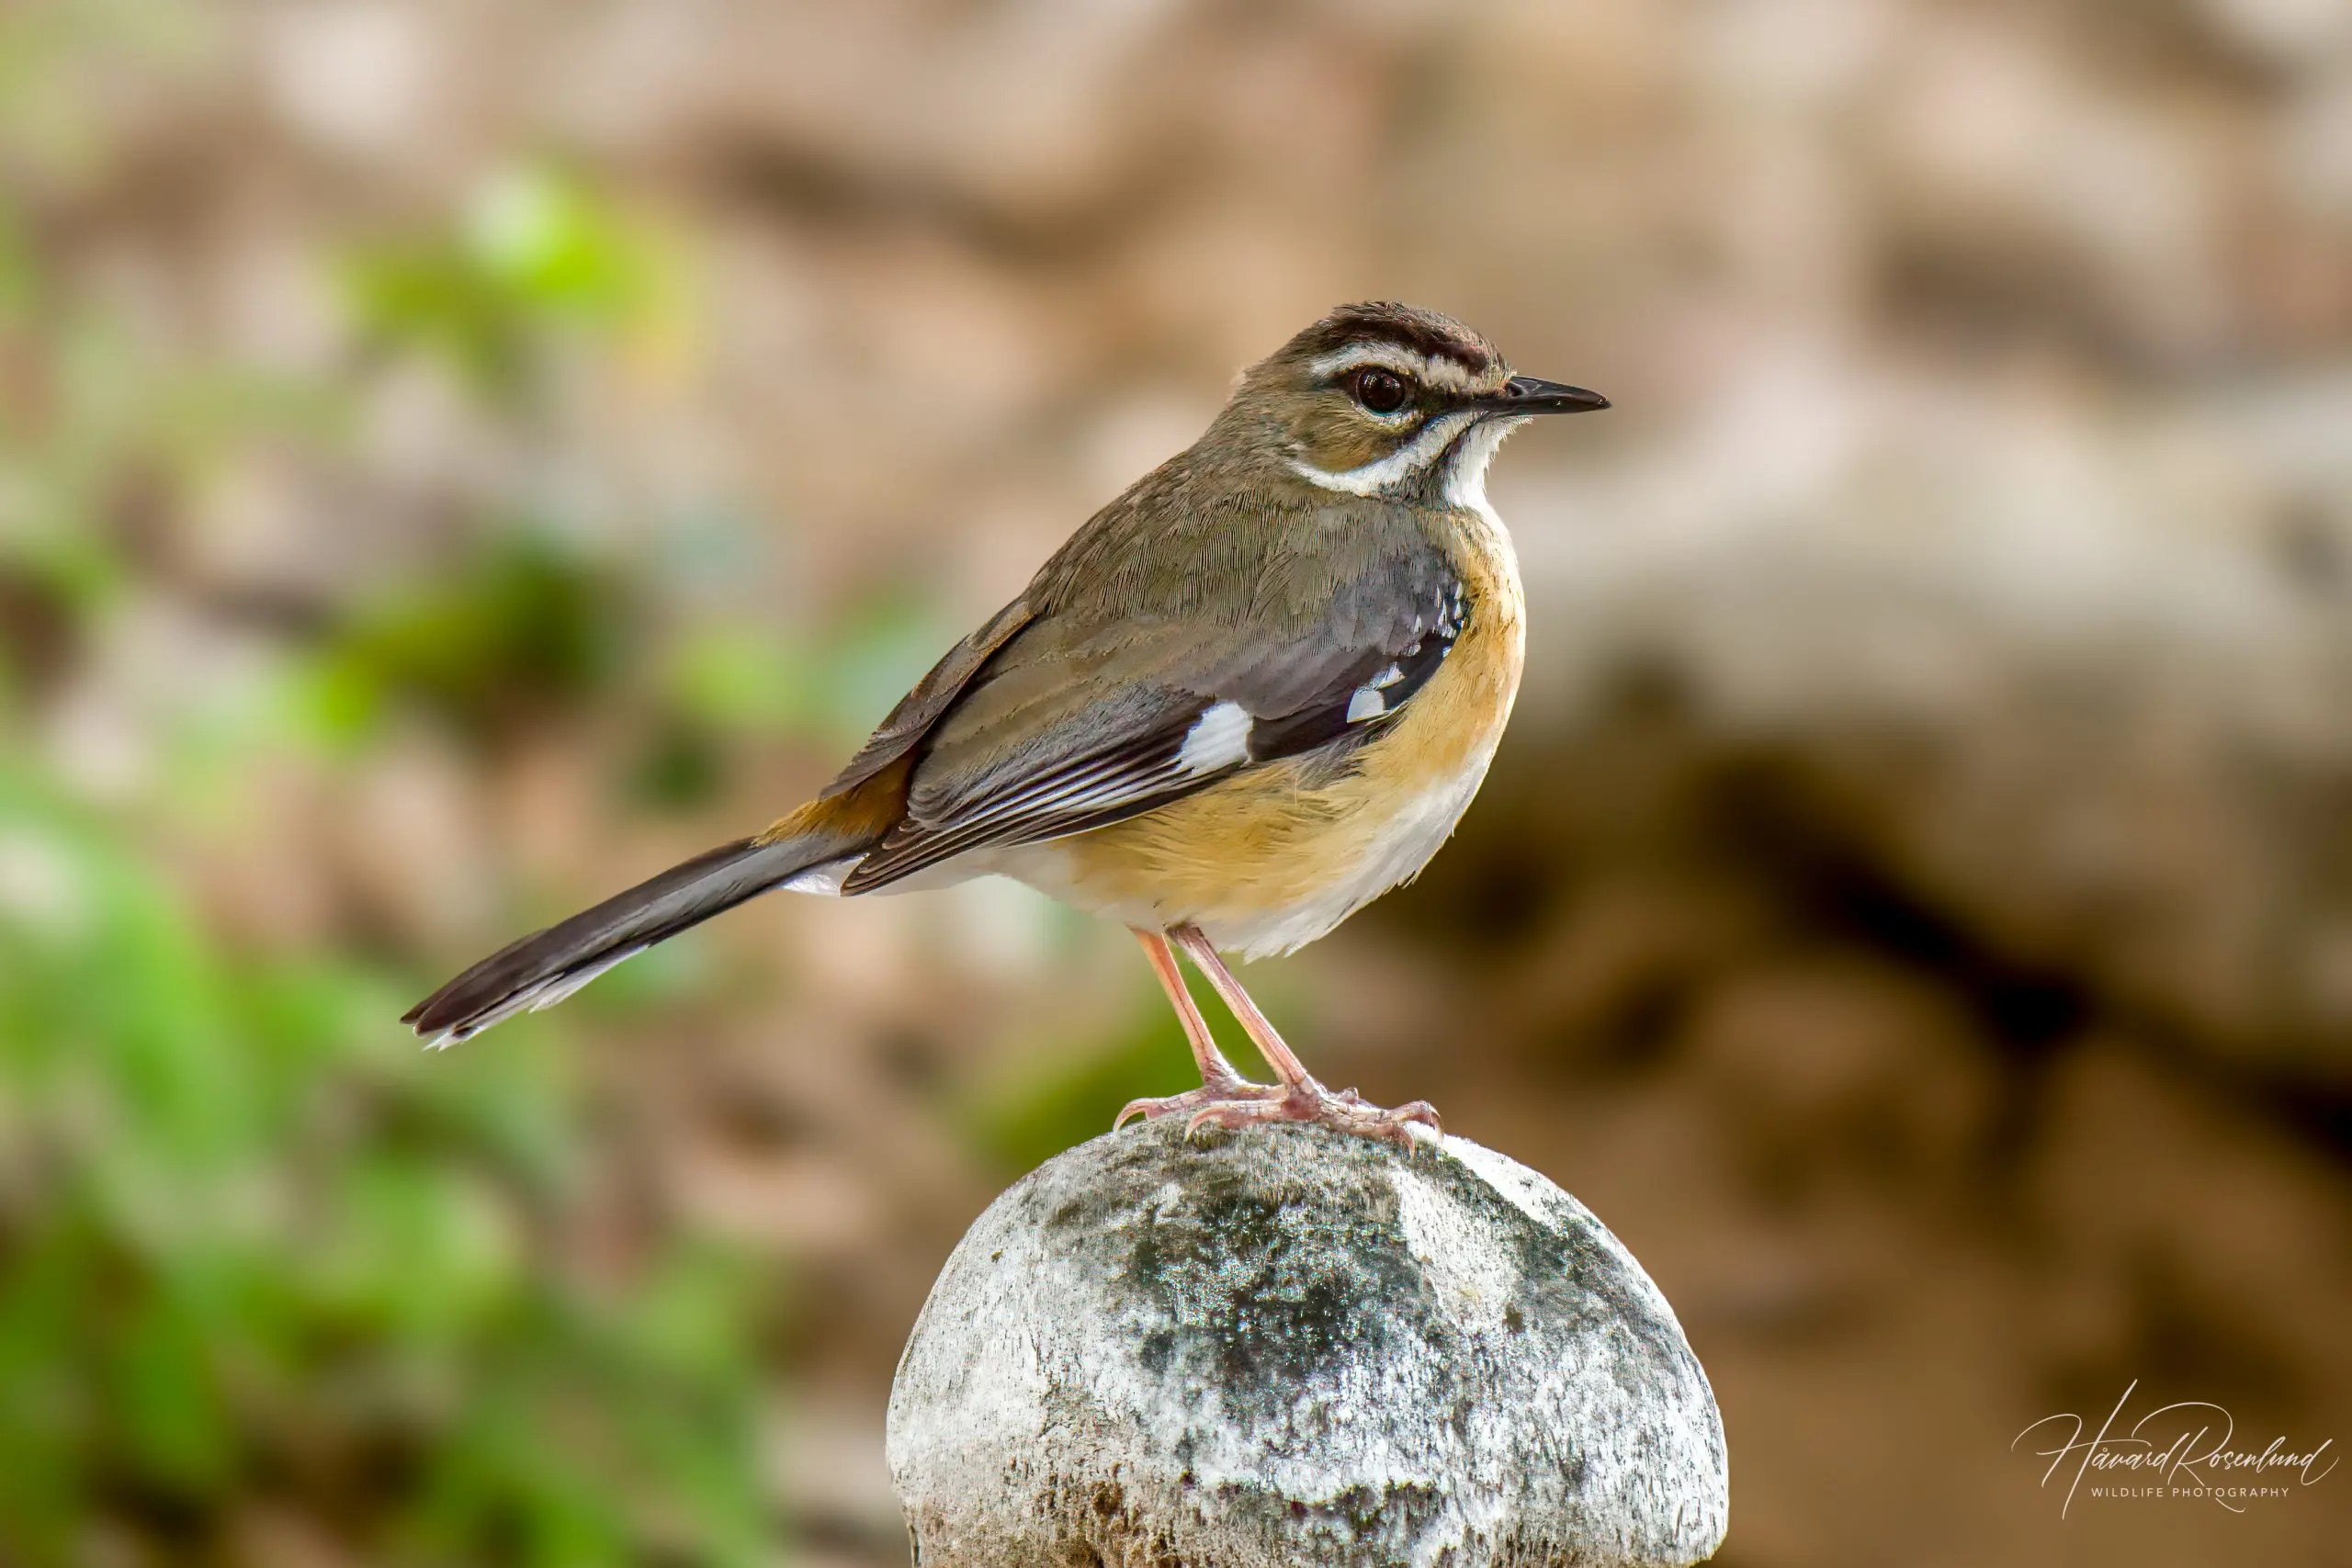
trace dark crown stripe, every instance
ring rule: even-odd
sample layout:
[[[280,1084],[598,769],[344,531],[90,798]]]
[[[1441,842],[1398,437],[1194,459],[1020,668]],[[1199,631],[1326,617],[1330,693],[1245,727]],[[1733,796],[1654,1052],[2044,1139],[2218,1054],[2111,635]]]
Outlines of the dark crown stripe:
[[[1426,356],[1452,358],[1473,374],[1486,374],[1502,366],[1501,356],[1487,343],[1460,324],[1411,307],[1383,302],[1343,307],[1303,333],[1297,346],[1316,355],[1359,344],[1388,343],[1403,346]]]

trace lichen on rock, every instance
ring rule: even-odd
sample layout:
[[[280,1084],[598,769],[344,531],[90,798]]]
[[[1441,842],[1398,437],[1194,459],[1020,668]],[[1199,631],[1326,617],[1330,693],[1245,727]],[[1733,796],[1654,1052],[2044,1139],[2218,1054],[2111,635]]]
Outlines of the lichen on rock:
[[[888,1456],[921,1563],[935,1568],[1096,1563],[1209,1564],[1680,1564],[1703,1560],[1722,1540],[1728,1512],[1722,1426],[1706,1380],[1664,1298],[1614,1237],[1576,1200],[1516,1162],[1458,1138],[1423,1140],[1414,1153],[1304,1127],[1259,1128],[1188,1141],[1173,1122],[1154,1122],[1095,1139],[1048,1162],[996,1201],[951,1255],[902,1357],[889,1410]]]

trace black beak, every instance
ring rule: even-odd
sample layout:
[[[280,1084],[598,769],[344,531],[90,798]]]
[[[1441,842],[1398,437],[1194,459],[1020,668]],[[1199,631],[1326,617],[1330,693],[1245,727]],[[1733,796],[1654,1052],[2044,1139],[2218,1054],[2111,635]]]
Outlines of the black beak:
[[[1584,389],[1526,376],[1511,376],[1499,394],[1482,400],[1482,407],[1491,412],[1521,415],[1574,413],[1604,410],[1612,406],[1605,396]]]

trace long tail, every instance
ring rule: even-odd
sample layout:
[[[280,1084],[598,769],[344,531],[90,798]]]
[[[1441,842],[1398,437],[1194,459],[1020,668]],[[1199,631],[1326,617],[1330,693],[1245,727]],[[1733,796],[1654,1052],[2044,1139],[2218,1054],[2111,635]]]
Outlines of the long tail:
[[[860,853],[879,838],[879,829],[848,821],[821,803],[795,814],[763,834],[719,846],[541,931],[519,940],[471,966],[402,1015],[436,1049],[464,1040],[524,1010],[536,1010],[554,1005],[620,962],[746,900]]]

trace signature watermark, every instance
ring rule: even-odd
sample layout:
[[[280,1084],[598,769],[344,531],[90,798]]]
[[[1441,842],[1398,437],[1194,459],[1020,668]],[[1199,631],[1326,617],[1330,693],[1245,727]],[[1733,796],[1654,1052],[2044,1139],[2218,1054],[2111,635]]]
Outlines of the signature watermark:
[[[2233,1418],[2223,1406],[2205,1401],[2183,1401],[2159,1406],[2124,1426],[2127,1407],[2138,1383],[2133,1380],[2093,1437],[2084,1417],[2068,1412],[2046,1416],[2028,1426],[2010,1444],[2013,1452],[2030,1441],[2046,1444],[2028,1450],[2051,1461],[2040,1483],[2045,1489],[2071,1464],[2061,1517],[2066,1517],[2078,1497],[2106,1501],[2182,1499],[2211,1502],[2237,1513],[2264,1499],[2282,1498],[2321,1481],[2334,1471],[2339,1456],[2331,1438],[2299,1450],[2278,1436],[2257,1449],[2237,1440]]]

